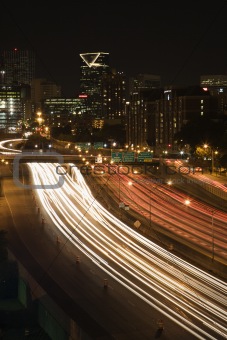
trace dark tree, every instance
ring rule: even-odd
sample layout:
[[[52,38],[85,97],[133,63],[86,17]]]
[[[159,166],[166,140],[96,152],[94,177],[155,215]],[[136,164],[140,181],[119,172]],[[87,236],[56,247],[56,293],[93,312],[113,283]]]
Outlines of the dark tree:
[[[189,121],[184,125],[182,126],[182,130],[175,134],[175,139],[179,144],[183,139],[183,144],[189,144],[194,150],[196,146],[205,144],[206,143],[210,145],[214,148],[218,148],[224,150],[227,146],[227,125],[224,121],[220,120],[213,120],[204,117],[200,117],[200,118]]]
[[[226,169],[227,169],[227,154],[224,154],[219,160],[220,165]]]

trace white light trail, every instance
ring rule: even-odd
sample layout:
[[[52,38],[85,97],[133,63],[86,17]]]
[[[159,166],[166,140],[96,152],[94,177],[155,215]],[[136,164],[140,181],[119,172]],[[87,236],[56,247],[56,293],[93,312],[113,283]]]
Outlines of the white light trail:
[[[186,329],[198,339],[216,339],[206,331],[211,330],[223,338],[227,336],[226,321],[227,323],[226,311],[227,305],[226,301],[227,291],[225,282],[201,270],[172,254],[130,228],[102,207],[93,197],[80,172],[77,168],[73,168],[72,178],[66,174],[64,178],[64,185],[57,189],[45,189],[45,185],[55,184],[58,180],[58,176],[55,170],[57,164],[28,163],[32,173],[35,185],[42,185],[43,189],[36,190],[43,206],[56,227],[60,230],[69,241],[103,270],[128,289],[182,327]],[[163,300],[169,301],[169,305],[162,302],[153,295],[154,290]],[[188,317],[183,317],[178,311],[179,307]],[[199,326],[191,320],[195,319]]]

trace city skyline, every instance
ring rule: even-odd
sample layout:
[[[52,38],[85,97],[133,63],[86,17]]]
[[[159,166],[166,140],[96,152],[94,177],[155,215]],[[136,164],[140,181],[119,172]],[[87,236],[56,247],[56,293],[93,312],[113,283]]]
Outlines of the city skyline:
[[[214,6],[202,1],[198,4],[185,7],[180,1],[173,1],[170,7],[166,7],[157,1],[147,5],[142,3],[139,8],[134,5],[119,4],[107,9],[104,1],[94,3],[89,1],[84,4],[78,4],[74,11],[68,6],[44,9],[37,4],[28,3],[26,7],[28,12],[22,8],[13,6],[10,10],[4,4],[5,12],[2,23],[6,29],[1,34],[1,50],[15,48],[24,49],[33,49],[36,53],[36,77],[43,77],[56,83],[62,87],[62,95],[68,97],[75,96],[79,88],[80,53],[105,52],[110,54],[110,66],[120,72],[124,72],[128,77],[140,74],[155,74],[160,76],[162,85],[184,86],[199,85],[200,76],[208,74],[226,74],[227,49],[225,45],[227,30],[227,24],[225,20],[226,1],[217,1]]]

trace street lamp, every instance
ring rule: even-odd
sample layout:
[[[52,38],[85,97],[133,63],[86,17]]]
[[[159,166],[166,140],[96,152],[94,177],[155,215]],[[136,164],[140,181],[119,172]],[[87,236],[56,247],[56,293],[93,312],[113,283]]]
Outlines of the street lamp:
[[[210,148],[211,152],[211,173],[215,172],[214,171],[214,164],[215,166],[214,162],[214,159],[215,155],[219,154],[218,153],[217,149],[215,152],[212,147],[211,148],[208,144],[204,144],[204,146],[205,150],[209,148]]]
[[[191,203],[189,199],[187,199],[185,201],[185,205],[187,206],[191,204],[189,203]]]
[[[215,244],[214,235],[214,215],[216,211],[213,208],[211,211],[211,229],[212,245],[212,263],[214,260],[214,253],[215,249],[214,248]]]
[[[120,192],[121,178],[119,174],[119,176],[119,205],[121,202]]]
[[[113,150],[111,149],[115,149],[116,146],[116,142],[111,142],[110,149],[110,163],[114,162],[113,161]]]
[[[41,116],[42,116],[42,112],[40,111],[39,111],[36,113],[37,117],[37,121],[39,124],[40,126],[43,120]]]
[[[151,231],[151,188],[150,190],[149,204],[149,214],[150,216],[149,221],[149,226]]]
[[[212,210],[211,215],[211,221],[212,235],[212,263],[214,260],[214,227],[213,223],[214,217],[214,210]]]
[[[149,225],[151,231],[151,224],[152,220],[151,217],[152,215],[151,202],[152,199],[151,198],[152,189],[155,190],[157,189],[158,185],[156,184],[157,185],[153,185],[149,186],[151,185],[148,186],[149,192],[149,214],[150,216],[149,221]]]
[[[214,259],[215,247],[214,230],[214,215],[216,211],[213,209],[211,209],[207,208],[207,211],[210,212],[211,212],[211,260],[213,263]]]
[[[123,208],[124,207],[124,203],[121,199],[121,178],[120,174],[118,174],[119,178],[118,176],[119,182],[119,208]]]
[[[206,209],[210,212],[211,210],[211,259],[213,263],[214,259],[214,242],[215,244],[214,239],[214,218],[215,210],[211,209],[213,210]],[[189,206],[191,202],[189,199],[186,199],[185,202],[184,202],[186,206]]]

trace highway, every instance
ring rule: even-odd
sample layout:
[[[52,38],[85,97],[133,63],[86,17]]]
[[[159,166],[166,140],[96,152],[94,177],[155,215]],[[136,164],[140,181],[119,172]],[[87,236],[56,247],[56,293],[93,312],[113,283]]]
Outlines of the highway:
[[[160,226],[165,230],[170,232],[181,238],[196,247],[198,247],[210,257],[227,265],[227,213],[215,208],[191,197],[187,194],[181,192],[174,187],[174,185],[169,185],[149,176],[128,174],[129,175],[120,174],[110,175],[106,170],[105,174],[97,179],[100,187],[105,186],[118,202],[123,202],[139,214],[147,219],[147,223],[148,227],[152,228],[153,223]]]
[[[59,254],[66,250],[73,249],[71,254],[83,254],[90,264],[93,275],[99,271],[99,276],[108,280],[108,289],[113,293],[118,286],[123,286],[121,293],[118,287],[119,295],[133,306],[137,305],[139,311],[142,307],[144,320],[149,320],[149,315],[152,315],[151,323],[154,328],[154,308],[157,312],[157,315],[165,320],[165,325],[175,324],[176,328],[162,335],[168,340],[168,334],[172,334],[169,339],[195,339],[225,339],[227,336],[225,311],[226,307],[226,282],[219,279],[191,265],[142,236],[126,225],[102,207],[92,195],[80,173],[74,169],[71,177],[67,175],[58,177],[56,170],[57,164],[47,164],[29,163],[29,167],[33,174],[33,193],[38,200],[38,204],[45,213],[45,226],[51,228],[54,235],[59,235],[56,240],[61,252],[55,257],[50,256],[46,261],[46,274],[50,273],[59,260]],[[185,197],[170,187],[165,191],[153,183],[150,188],[144,178],[132,178],[132,187],[128,185],[129,178],[123,176],[112,176],[112,183],[108,179],[108,190],[114,189],[115,195],[119,196],[119,183],[121,198],[136,209],[144,214],[149,219],[152,211],[152,219],[164,227],[168,226],[177,231],[184,226],[182,218],[171,220],[172,216],[177,216],[177,209],[184,204]],[[226,231],[221,237],[221,233],[226,227],[226,216],[205,206],[198,205],[194,200],[183,212],[187,228],[181,231],[181,236],[189,235],[212,255],[212,246],[210,230],[210,222],[212,216],[215,234],[214,253],[224,260],[226,256],[225,239]],[[138,332],[134,330],[129,337],[122,319],[117,321],[116,315],[110,314],[112,320],[103,317],[100,319],[102,305],[94,310],[89,303],[86,307],[92,317],[117,338],[119,331],[117,324],[122,322],[122,335],[126,331],[124,339],[136,339],[149,339],[150,327],[142,329]],[[170,212],[167,222],[160,200],[170,204],[166,208],[166,212]],[[202,230],[192,237],[194,221]],[[142,326],[140,312],[135,323],[137,329]],[[130,295],[132,294],[142,302],[137,304]],[[119,300],[115,308],[124,311]],[[66,278],[65,270],[61,269],[60,275]],[[27,240],[33,248],[31,236]],[[192,218],[186,217],[189,209]],[[18,230],[20,235],[22,230],[21,223]],[[187,232],[192,223],[191,233]],[[4,150],[4,154],[14,152]],[[158,198],[157,191],[163,196]],[[203,233],[207,225],[209,230]],[[82,265],[85,271],[85,259]],[[148,199],[149,195],[154,204]],[[91,285],[94,280],[90,277]],[[15,220],[15,225],[19,225]]]
[[[226,313],[227,303],[226,299],[227,291],[225,282],[205,272],[186,262],[137,233],[103,208],[92,195],[79,170],[74,168],[72,177],[67,174],[61,177],[61,182],[56,172],[57,164],[50,164],[28,163],[29,167],[32,173],[33,185],[39,187],[36,191],[40,203],[56,228],[64,235],[64,239],[78,249],[111,279],[116,281],[151,307],[159,311],[164,317],[169,319],[188,332],[195,338],[202,339],[225,339],[227,335],[226,325],[227,321]],[[58,182],[60,188],[55,188]]]

